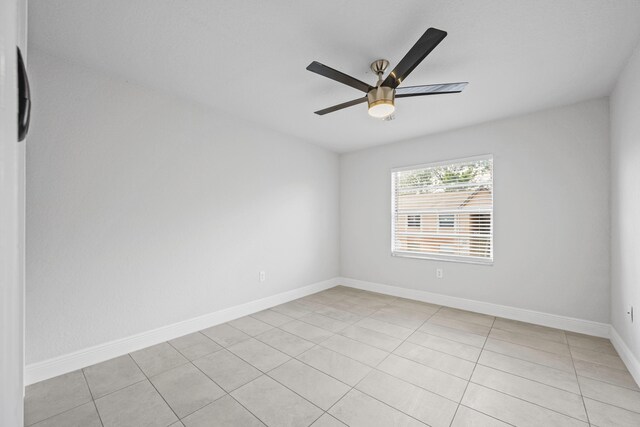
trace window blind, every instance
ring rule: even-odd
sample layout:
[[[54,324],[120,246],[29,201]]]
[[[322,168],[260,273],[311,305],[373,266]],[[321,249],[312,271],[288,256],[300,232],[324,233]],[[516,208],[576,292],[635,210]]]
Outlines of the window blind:
[[[491,156],[471,158],[439,163],[392,170],[392,254],[396,256],[416,257],[458,261],[489,263],[493,262],[493,160]]]

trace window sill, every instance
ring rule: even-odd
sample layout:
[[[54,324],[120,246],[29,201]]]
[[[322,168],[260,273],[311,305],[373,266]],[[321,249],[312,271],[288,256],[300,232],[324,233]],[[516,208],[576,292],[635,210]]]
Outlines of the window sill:
[[[448,262],[492,266],[494,262],[493,259],[489,259],[485,260],[481,259],[471,259],[463,257],[450,256],[442,255],[441,256],[432,254],[420,254],[401,252],[392,252],[390,255],[394,257],[405,258],[421,259],[430,260]]]

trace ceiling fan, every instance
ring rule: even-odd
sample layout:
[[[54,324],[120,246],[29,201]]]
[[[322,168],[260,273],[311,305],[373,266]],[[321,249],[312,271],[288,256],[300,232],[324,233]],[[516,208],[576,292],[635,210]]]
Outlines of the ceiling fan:
[[[366,93],[366,96],[329,107],[315,112],[315,114],[323,115],[362,103],[368,102],[368,114],[375,118],[390,119],[395,109],[395,98],[455,93],[461,92],[468,83],[464,82],[416,86],[398,87],[419,64],[448,34],[444,31],[430,27],[384,80],[382,77],[390,62],[384,59],[375,60],[370,66],[371,70],[379,76],[375,87],[314,60],[306,69],[349,86]]]

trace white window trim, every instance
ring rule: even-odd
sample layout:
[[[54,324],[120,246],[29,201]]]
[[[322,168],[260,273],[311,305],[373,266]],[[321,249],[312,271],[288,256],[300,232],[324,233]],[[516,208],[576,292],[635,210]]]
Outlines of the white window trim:
[[[392,168],[390,171],[391,173],[409,170],[425,168],[442,166],[454,163],[470,162],[484,160],[489,160],[493,158],[493,154],[484,154],[475,156],[459,158],[454,158],[435,162],[412,165]]]
[[[390,187],[391,207],[391,249],[390,253],[391,257],[418,259],[434,260],[438,261],[493,266],[495,253],[494,254],[495,232],[494,224],[495,210],[495,191],[491,192],[492,207],[491,222],[492,237],[491,242],[491,258],[487,260],[474,257],[457,256],[453,255],[421,254],[399,251],[394,251],[396,214],[395,185],[395,178],[394,173],[402,171],[447,165],[452,163],[465,162],[494,159],[493,154],[484,154],[475,156],[459,158],[455,158],[434,162],[391,168],[389,173],[391,177],[391,189]],[[492,164],[492,183],[495,183],[495,161]]]

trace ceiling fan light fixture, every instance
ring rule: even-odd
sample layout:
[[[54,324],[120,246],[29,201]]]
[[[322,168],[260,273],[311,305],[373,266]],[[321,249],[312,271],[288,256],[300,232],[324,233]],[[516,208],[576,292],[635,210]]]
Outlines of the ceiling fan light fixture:
[[[460,93],[466,86],[468,82],[399,87],[409,75],[440,43],[447,36],[447,32],[434,28],[429,28],[387,76],[383,81],[383,77],[389,64],[389,60],[379,59],[370,64],[370,69],[379,78],[374,87],[362,81],[316,61],[312,62],[307,66],[307,70],[351,87],[368,95],[313,112],[318,115],[323,115],[367,102],[369,115],[383,120],[393,120],[395,111],[395,95],[400,98],[430,95]]]
[[[367,95],[368,107],[368,112],[370,116],[381,119],[385,118],[394,113],[395,109],[395,90],[392,88],[383,86],[379,86],[370,90]]]

